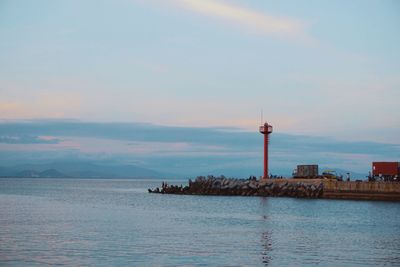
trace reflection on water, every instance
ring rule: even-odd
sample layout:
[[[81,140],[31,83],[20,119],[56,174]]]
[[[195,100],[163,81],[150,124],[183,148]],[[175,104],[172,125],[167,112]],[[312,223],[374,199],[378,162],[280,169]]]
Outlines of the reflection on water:
[[[197,196],[183,196],[148,194],[146,189],[158,187],[162,181],[51,179],[0,179],[0,266],[52,266],[56,265],[79,266],[285,266],[301,265],[312,266],[318,265],[339,266],[374,266],[379,265],[400,266],[400,203],[380,202],[311,200],[279,198]]]
[[[269,232],[263,232],[261,237],[262,249],[262,254],[261,252],[262,257],[262,261],[265,265],[267,267],[272,259],[270,253],[272,250],[272,246],[271,233]]]
[[[262,262],[265,266],[269,265],[272,259],[271,255],[272,247],[272,232],[267,230],[266,230],[262,232],[261,233],[261,244],[262,248],[261,253]],[[263,197],[261,198],[260,199],[260,211],[263,224],[262,226],[267,228],[268,226],[268,198],[264,197]]]

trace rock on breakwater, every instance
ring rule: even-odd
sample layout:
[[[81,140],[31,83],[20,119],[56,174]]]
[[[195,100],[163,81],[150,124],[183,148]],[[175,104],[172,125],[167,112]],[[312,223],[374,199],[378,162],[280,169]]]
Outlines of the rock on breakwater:
[[[311,180],[307,181],[282,179],[272,179],[256,180],[255,178],[245,179],[237,179],[221,177],[215,177],[211,176],[205,177],[200,176],[193,181],[189,179],[188,186],[179,186],[163,183],[161,188],[149,189],[149,193],[174,194],[197,195],[218,195],[241,196],[264,196],[285,197],[312,198],[321,198],[323,194],[324,184],[319,180]]]

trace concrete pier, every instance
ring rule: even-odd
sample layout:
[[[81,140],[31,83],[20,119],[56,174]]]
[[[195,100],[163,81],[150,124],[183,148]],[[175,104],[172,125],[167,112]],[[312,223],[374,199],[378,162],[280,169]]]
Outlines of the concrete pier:
[[[360,182],[350,181],[339,181],[328,179],[265,179],[261,180],[251,179],[237,179],[209,176],[211,177],[198,177],[195,181],[189,180],[188,186],[182,186],[170,185],[163,183],[161,188],[149,189],[149,193],[174,194],[197,195],[220,195],[243,196],[260,196],[308,198],[347,199],[370,200],[377,200],[400,201],[400,182],[370,182],[364,181]]]
[[[346,181],[324,180],[324,189],[323,198],[339,199],[382,200],[396,201],[400,201],[400,182],[370,182],[364,181],[360,182],[352,181]]]

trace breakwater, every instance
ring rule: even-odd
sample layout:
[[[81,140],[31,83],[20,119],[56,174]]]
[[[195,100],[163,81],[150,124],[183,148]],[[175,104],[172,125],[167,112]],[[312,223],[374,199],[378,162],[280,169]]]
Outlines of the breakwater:
[[[215,177],[199,177],[194,180],[195,181],[189,180],[188,186],[180,186],[163,183],[161,188],[149,189],[149,193],[175,194],[198,195],[219,195],[242,196],[277,196],[281,197],[285,196],[289,197],[310,198],[318,198],[322,197],[324,184],[319,180],[308,181],[308,182],[284,179],[266,179],[262,180],[250,179],[238,179]]]
[[[229,178],[208,176],[210,177],[197,177],[194,181],[189,180],[187,186],[170,185],[163,182],[161,188],[149,189],[150,193],[172,194],[193,195],[215,195],[238,196],[288,197],[303,198],[351,199],[368,200],[379,200],[400,201],[400,182],[378,182],[356,181],[339,181],[327,179],[264,179],[260,180],[254,179],[237,179]]]

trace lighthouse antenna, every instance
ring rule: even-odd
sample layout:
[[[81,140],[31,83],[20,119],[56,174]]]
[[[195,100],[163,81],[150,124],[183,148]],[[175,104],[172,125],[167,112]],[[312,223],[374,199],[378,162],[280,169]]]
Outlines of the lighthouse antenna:
[[[261,125],[263,125],[263,109],[261,109]]]

